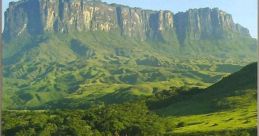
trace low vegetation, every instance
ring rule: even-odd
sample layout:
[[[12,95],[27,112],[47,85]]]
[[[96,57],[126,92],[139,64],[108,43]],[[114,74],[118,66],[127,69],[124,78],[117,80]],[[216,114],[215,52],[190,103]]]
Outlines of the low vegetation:
[[[256,62],[244,68],[240,71],[205,89],[193,88],[192,89],[183,87],[179,88],[172,87],[166,90],[154,92],[155,95],[147,96],[139,100],[134,100],[127,102],[111,104],[97,104],[87,109],[83,109],[67,110],[63,109],[57,110],[23,110],[5,111],[4,116],[3,133],[7,136],[11,136],[15,135],[20,136],[37,135],[46,136],[50,135],[55,136],[71,135],[76,136],[87,135],[92,135],[96,136],[100,135],[121,136],[127,135],[134,136],[140,136],[144,135],[151,136],[167,135],[184,136],[256,136],[256,119],[257,115],[256,110]]]

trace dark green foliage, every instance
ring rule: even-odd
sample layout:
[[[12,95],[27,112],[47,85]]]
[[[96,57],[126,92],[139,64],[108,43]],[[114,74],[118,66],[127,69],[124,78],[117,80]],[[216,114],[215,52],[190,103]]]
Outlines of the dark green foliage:
[[[119,105],[115,105],[104,107],[106,108],[96,109],[91,110],[82,118],[85,120],[94,128],[95,128],[102,132],[106,132],[106,133],[110,132],[114,134],[117,133],[121,135],[130,134],[142,135],[147,134],[151,134],[154,132],[158,134],[160,130],[157,130],[158,125],[159,119],[155,114],[148,110],[144,103],[142,102],[134,102],[136,103],[131,103]],[[151,131],[150,131],[149,128],[155,129]]]
[[[72,38],[71,43],[70,45],[72,50],[77,54],[82,57],[91,57],[95,55],[95,52],[80,41],[75,39],[73,39]]]
[[[177,125],[177,127],[184,127],[185,125],[185,123],[183,122],[179,122]]]
[[[22,100],[27,101],[31,100],[33,97],[32,95],[28,93],[25,93],[18,96],[22,99]]]
[[[89,135],[130,135],[134,136],[139,135],[139,136],[146,135],[160,135],[163,129],[159,123],[161,119],[156,115],[150,111],[149,111],[144,102],[137,102],[135,103],[129,103],[118,105],[113,105],[105,107],[100,107],[92,108],[88,110],[84,111],[77,110],[73,111],[23,111],[9,111],[4,113],[4,134],[7,136],[23,134],[32,135],[38,134],[45,135],[61,136],[66,135],[76,136]]]
[[[203,92],[204,90],[205,89],[195,88],[189,88],[183,87],[179,88],[171,87],[170,90],[163,90],[157,93],[155,93],[154,97],[149,98],[147,101],[149,108],[153,110],[158,109],[169,106],[171,104],[178,101],[182,101],[182,100],[190,98],[191,96],[199,94]]]

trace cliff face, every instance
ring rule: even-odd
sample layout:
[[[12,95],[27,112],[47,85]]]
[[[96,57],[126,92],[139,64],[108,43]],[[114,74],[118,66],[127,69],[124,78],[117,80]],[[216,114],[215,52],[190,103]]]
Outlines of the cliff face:
[[[85,31],[117,31],[124,35],[132,37],[138,37],[145,40],[149,36],[154,35],[160,31],[171,29],[173,28],[173,13],[166,11],[161,11],[159,12],[143,10],[136,8],[131,8],[123,6],[115,5],[111,5],[104,3],[96,1],[78,0],[71,1],[67,0],[27,0],[15,3],[11,3],[9,8],[5,14],[6,22],[4,23],[8,25],[6,25],[4,33],[9,37],[13,37],[21,35],[22,33],[37,34],[44,32],[60,32],[64,33],[76,31],[80,32]]]
[[[163,36],[163,32],[171,32],[175,31],[180,42],[188,38],[193,39],[197,39],[213,37],[222,37],[224,32],[233,32],[249,36],[248,30],[239,25],[235,24],[232,19],[231,15],[217,9],[211,9],[207,8],[201,9],[195,9],[175,14],[169,11],[157,11],[143,10],[139,8],[132,8],[124,6],[112,4],[112,5],[98,1],[88,0],[22,0],[24,1],[10,3],[9,8],[5,13],[5,24],[4,34],[5,38],[11,38],[26,34],[34,35],[46,32],[58,32],[62,33],[96,31],[106,31],[104,32],[114,31],[118,32],[122,35],[138,38],[142,40],[151,39],[158,36]]]
[[[227,36],[231,36],[232,35],[227,35],[226,36],[227,32],[233,33],[237,33],[246,36],[250,36],[248,29],[245,28],[239,25],[234,23],[231,15],[227,13],[216,8],[212,9],[208,8],[204,8],[200,9],[193,9],[189,10],[186,12],[177,13],[175,16],[175,27],[179,37],[180,37],[180,40],[184,40],[186,38],[190,38],[191,40],[195,40],[211,38],[218,38]]]

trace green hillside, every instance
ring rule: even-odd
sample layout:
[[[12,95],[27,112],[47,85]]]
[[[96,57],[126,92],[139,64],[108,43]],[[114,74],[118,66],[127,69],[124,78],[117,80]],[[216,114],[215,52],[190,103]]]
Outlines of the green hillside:
[[[254,63],[247,66],[240,71],[235,73],[230,76],[226,77],[219,82],[213,85],[206,89],[197,91],[197,93],[193,95],[188,94],[169,98],[164,102],[169,101],[172,102],[164,107],[162,106],[154,110],[159,114],[167,118],[173,122],[177,122],[181,123],[185,127],[179,127],[174,131],[180,133],[184,132],[188,133],[201,131],[202,132],[221,130],[229,129],[246,128],[256,128],[256,120],[257,112],[256,108],[257,98],[257,71],[257,63]],[[177,97],[182,97],[178,100]]]
[[[254,63],[223,79],[217,83],[205,89],[198,89],[196,88],[189,90],[185,88],[177,89],[171,86],[171,89],[158,92],[154,95],[141,100],[137,100],[121,104],[104,105],[94,106],[87,110],[68,110],[12,111],[4,111],[4,135],[36,135],[79,135],[140,135],[164,135],[187,136],[217,136],[221,135],[228,136],[256,136],[256,84],[257,63]]]
[[[14,40],[5,46],[4,63],[4,86],[6,91],[4,99],[4,108],[11,109],[20,109],[33,108],[45,105],[55,108],[58,107],[50,103],[59,103],[56,101],[76,101],[84,98],[84,105],[88,105],[91,99],[97,99],[111,93],[130,93],[136,95],[140,94],[147,95],[151,95],[154,87],[160,90],[167,89],[172,85],[179,87],[183,86],[192,87],[206,87],[218,81],[223,77],[238,70],[244,65],[255,59],[251,56],[246,59],[240,59],[232,54],[229,59],[221,58],[211,55],[199,54],[201,55],[184,55],[179,47],[175,47],[164,42],[153,43],[131,39],[114,34],[102,32],[90,33],[58,34],[51,34],[30,38]],[[208,49],[212,47],[208,45]]]

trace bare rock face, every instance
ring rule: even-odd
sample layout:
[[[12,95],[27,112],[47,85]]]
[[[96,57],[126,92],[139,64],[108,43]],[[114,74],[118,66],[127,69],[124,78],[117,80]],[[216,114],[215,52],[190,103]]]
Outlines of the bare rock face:
[[[157,11],[145,10],[138,8],[132,8],[120,5],[112,4],[108,4],[100,1],[92,0],[24,0],[17,2],[11,2],[8,9],[5,13],[5,24],[4,35],[5,39],[13,38],[22,35],[35,35],[47,32],[67,33],[74,32],[83,32],[100,31],[109,32],[111,31],[120,33],[121,35],[136,38],[141,40],[154,39],[158,37],[163,37],[163,32],[176,32],[179,41],[183,41],[187,38],[195,40],[214,37],[222,37],[226,36],[227,32],[240,34],[249,36],[249,33],[247,29],[233,22],[231,15],[228,14],[218,9],[211,9],[207,8],[199,9],[194,9],[175,14],[169,11]]]
[[[33,35],[42,33],[44,29],[43,30],[42,17],[41,19],[42,14],[39,9],[40,9],[40,5],[38,1],[36,1],[30,0],[32,1],[27,1],[11,2],[8,9],[5,13],[5,20],[4,37],[7,38],[12,38],[25,34],[31,34]]]
[[[238,34],[249,36],[249,30],[239,25],[234,23],[231,15],[227,13],[216,8],[212,9],[208,8],[203,8],[201,9],[193,9],[189,10],[186,12],[181,12],[176,14],[175,17],[175,27],[178,34],[179,39],[182,41],[186,38],[193,40],[205,39],[210,38],[217,38],[223,37],[230,36],[229,33],[240,33]]]

